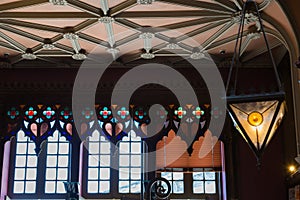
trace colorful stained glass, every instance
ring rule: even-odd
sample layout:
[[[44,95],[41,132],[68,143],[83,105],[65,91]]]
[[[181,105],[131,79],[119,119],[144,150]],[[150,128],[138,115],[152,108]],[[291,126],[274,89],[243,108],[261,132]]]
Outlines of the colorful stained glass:
[[[109,109],[108,107],[105,107],[98,113],[105,119],[109,118],[112,113]]]
[[[160,110],[158,110],[156,114],[162,119],[163,119],[168,115],[168,111],[165,110],[165,108],[161,107]]]
[[[33,119],[37,114],[37,112],[36,109],[35,111],[33,107],[29,107],[29,108],[26,112],[25,110],[25,114],[29,119]]]
[[[87,107],[87,109],[86,107],[84,111],[82,111],[82,115],[87,119],[89,119],[93,116],[94,112],[94,111]]]
[[[213,116],[216,120],[217,119],[223,114],[219,109],[218,107],[214,107],[211,111],[212,118]]]
[[[203,109],[202,111],[200,107],[196,107],[196,109],[192,112],[194,116],[198,119],[202,118],[201,117],[204,113]]]
[[[182,119],[185,114],[186,116],[186,112],[185,109],[184,111],[182,107],[178,107],[178,110],[176,110],[175,109],[174,114],[178,116],[178,118]]]
[[[125,109],[127,108],[123,107],[116,113],[122,118],[120,119],[124,119],[129,115],[129,111]]]
[[[139,109],[135,111],[135,118],[142,120],[147,114],[148,113],[141,108],[139,108]]]
[[[46,110],[43,111],[43,115],[48,119],[51,119],[52,117],[55,113],[54,109],[53,111],[51,107],[47,107]]]
[[[7,114],[10,118],[11,119],[16,119],[19,115],[20,114],[18,110],[14,107],[12,107],[7,113]]]
[[[65,109],[61,111],[60,114],[63,119],[67,120],[71,118],[72,118],[72,111],[67,107],[65,108],[63,108]]]

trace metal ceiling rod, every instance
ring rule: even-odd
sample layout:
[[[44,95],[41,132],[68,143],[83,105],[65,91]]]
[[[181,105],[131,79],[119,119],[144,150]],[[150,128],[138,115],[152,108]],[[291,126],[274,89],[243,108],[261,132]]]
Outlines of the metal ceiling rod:
[[[107,16],[109,8],[108,4],[108,0],[100,0],[100,6],[105,16],[106,14]]]

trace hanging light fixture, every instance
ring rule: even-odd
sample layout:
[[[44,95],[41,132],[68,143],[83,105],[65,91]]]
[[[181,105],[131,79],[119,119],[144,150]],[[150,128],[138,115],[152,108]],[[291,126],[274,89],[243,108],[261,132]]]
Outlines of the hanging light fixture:
[[[234,52],[226,86],[229,114],[233,121],[236,128],[247,142],[257,157],[258,167],[261,163],[261,157],[264,150],[272,138],[284,115],[285,108],[284,103],[284,94],[275,63],[266,36],[259,11],[256,2],[251,0],[247,0],[244,4],[240,17],[240,21]],[[272,64],[277,84],[278,91],[266,94],[246,95],[237,95],[236,91],[238,67],[241,64],[239,58],[241,54],[244,26],[247,22],[247,16],[251,13],[257,16],[257,20],[256,25],[263,36]],[[236,70],[234,82],[232,88],[231,85],[232,73],[234,66],[236,66]]]

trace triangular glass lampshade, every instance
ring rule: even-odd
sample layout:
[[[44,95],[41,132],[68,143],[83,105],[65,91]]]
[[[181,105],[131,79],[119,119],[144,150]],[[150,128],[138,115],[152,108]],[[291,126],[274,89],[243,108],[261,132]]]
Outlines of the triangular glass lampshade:
[[[278,126],[279,126],[284,115],[284,102],[276,100],[272,100],[270,101],[249,102],[245,103],[233,103],[229,105],[230,115],[233,121],[235,126],[240,133],[250,146],[256,155],[259,160],[264,149],[268,144],[273,136]]]

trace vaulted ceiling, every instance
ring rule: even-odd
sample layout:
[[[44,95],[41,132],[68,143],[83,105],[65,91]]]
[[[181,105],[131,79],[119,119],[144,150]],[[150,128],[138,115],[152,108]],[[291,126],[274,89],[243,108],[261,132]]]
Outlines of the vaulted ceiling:
[[[136,60],[151,59],[160,57],[177,60],[181,57],[192,59],[206,59],[206,52],[214,58],[225,58],[232,55],[236,38],[243,1],[239,0],[150,0],[30,0],[1,0],[0,7],[0,54],[2,66],[15,67],[21,66],[29,60],[42,60],[58,66],[64,63],[70,63],[86,59],[89,53],[94,52],[98,54],[109,53],[120,63],[125,64]],[[288,41],[287,38],[293,38],[293,32],[289,22],[278,2],[274,0],[257,0],[258,6],[261,12],[265,29],[271,48],[283,47],[276,57],[277,61],[281,59],[293,41]],[[250,10],[247,15],[241,54],[243,62],[252,59],[266,51],[262,35],[259,30],[258,19]]]

